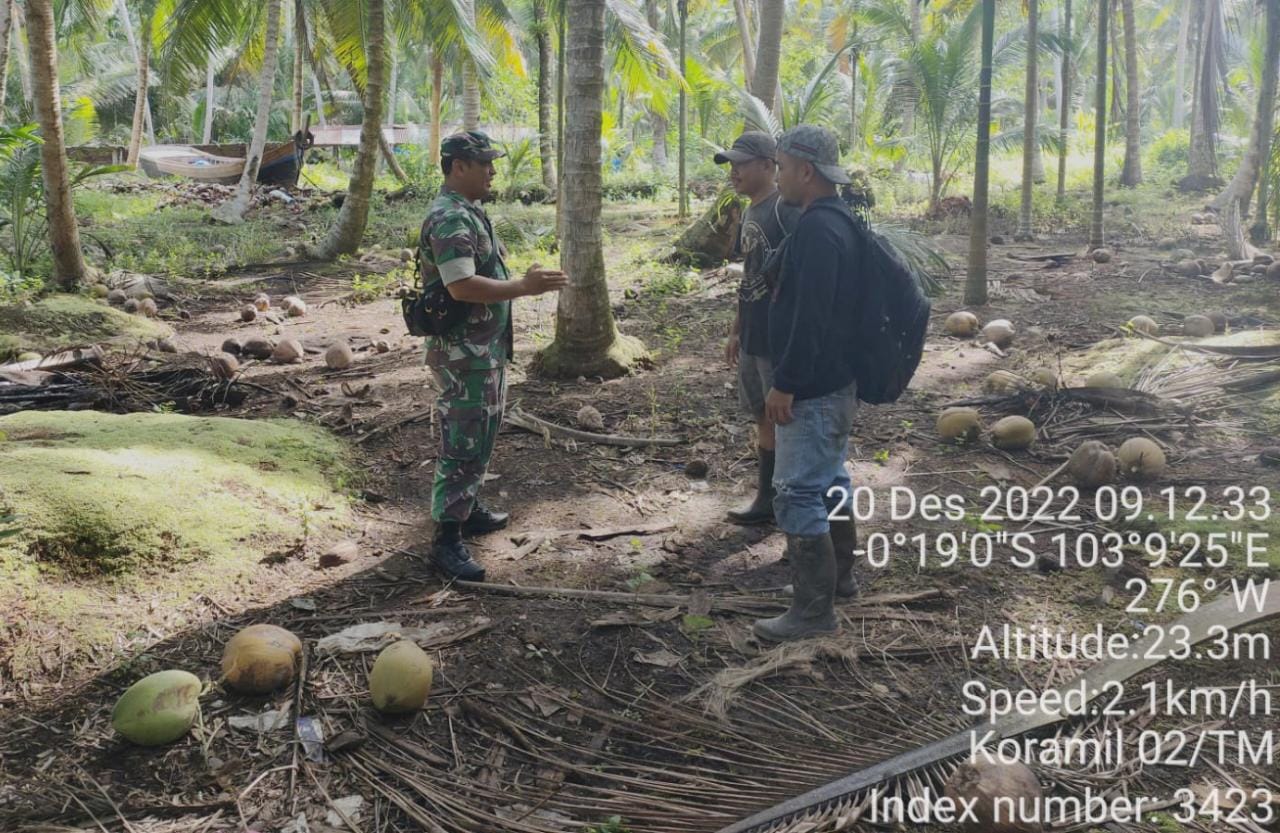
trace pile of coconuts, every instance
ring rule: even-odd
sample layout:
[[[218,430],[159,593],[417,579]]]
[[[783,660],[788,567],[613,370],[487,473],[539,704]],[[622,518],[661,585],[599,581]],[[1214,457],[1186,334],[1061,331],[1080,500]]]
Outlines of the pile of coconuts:
[[[1088,440],[1076,448],[1066,464],[1066,471],[1076,486],[1086,489],[1094,489],[1114,483],[1120,479],[1144,482],[1158,480],[1166,472],[1167,462],[1165,452],[1158,443],[1146,437],[1133,437],[1124,441],[1115,452],[1100,440]]]
[[[949,443],[966,444],[976,441],[983,433],[980,415],[976,409],[967,407],[952,407],[944,410],[937,420],[936,427],[940,436]],[[989,430],[992,445],[998,449],[1012,451],[1025,450],[1034,443],[1036,436],[1036,426],[1031,420],[1023,416],[1014,415],[1004,417],[993,424]]]
[[[1015,339],[1016,330],[1010,321],[1003,319],[992,320],[984,326],[976,314],[965,309],[950,314],[944,321],[944,331],[949,335],[957,338],[970,339],[981,334],[986,341],[1002,349],[1009,347]]]
[[[199,698],[205,687],[198,677],[185,670],[171,669],[150,674],[130,686],[116,702],[112,715],[112,725],[117,734],[136,745],[149,747],[167,745],[184,737],[200,718]],[[254,624],[239,631],[225,644],[221,662],[222,682],[227,689],[241,695],[259,696],[271,694],[294,683],[303,651],[302,641],[288,630],[271,624]],[[372,706],[383,714],[394,715],[416,712],[424,706],[433,684],[434,666],[429,656],[414,641],[402,640],[383,648],[369,673],[368,684]]]

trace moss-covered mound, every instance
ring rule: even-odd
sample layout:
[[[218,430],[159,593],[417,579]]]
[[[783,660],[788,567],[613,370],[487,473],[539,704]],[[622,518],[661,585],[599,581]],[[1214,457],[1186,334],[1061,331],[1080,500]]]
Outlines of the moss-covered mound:
[[[15,516],[16,535],[0,539],[0,605],[22,614],[0,624],[0,671],[7,652],[19,667],[23,633],[55,628],[81,647],[102,643],[113,632],[131,627],[130,597],[179,603],[199,593],[212,593],[257,567],[260,560],[347,521],[350,508],[343,489],[349,475],[341,443],[318,429],[293,421],[256,421],[163,414],[114,415],[95,412],[24,412],[0,418],[0,512]]]
[[[22,303],[0,306],[0,360],[8,360],[21,351],[30,350],[44,353],[61,347],[112,340],[144,341],[172,335],[172,329],[162,322],[139,315],[128,314],[101,301],[78,295],[59,294],[49,296],[33,303]]]

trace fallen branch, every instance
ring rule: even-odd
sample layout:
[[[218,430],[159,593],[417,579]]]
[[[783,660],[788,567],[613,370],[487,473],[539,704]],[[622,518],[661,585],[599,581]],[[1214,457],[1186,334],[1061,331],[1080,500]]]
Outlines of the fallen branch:
[[[583,442],[620,447],[668,447],[682,444],[684,440],[676,438],[643,438],[618,435],[608,435],[589,432],[557,425],[527,413],[516,406],[512,406],[506,416],[506,421],[515,426],[542,436],[547,439],[553,436]]]
[[[453,585],[469,590],[516,597],[544,597],[573,599],[664,608],[687,607],[691,601],[691,597],[675,594],[646,594],[553,587],[505,585],[458,580]],[[890,605],[901,605],[945,598],[949,595],[943,589],[931,588],[922,591],[876,595],[861,597],[853,607],[874,607]],[[783,606],[783,602],[760,597],[743,597],[713,598],[709,600],[713,611],[756,614],[762,608],[774,609]]]

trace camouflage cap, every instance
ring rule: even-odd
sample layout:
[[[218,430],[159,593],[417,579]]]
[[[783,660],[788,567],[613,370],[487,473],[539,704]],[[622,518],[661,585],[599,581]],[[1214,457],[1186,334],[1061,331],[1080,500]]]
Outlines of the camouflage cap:
[[[851,182],[849,175],[839,163],[839,147],[837,135],[829,129],[815,125],[799,125],[784,132],[778,142],[778,152],[812,163],[817,171],[827,180],[835,184],[847,184]]]
[[[729,149],[718,152],[714,157],[714,162],[718,164],[747,162],[757,158],[762,159],[773,160],[776,154],[777,144],[773,136],[765,132],[759,131],[747,131],[737,138]]]
[[[488,135],[480,131],[463,131],[448,136],[441,142],[441,157],[485,161],[491,161],[506,156],[505,152],[493,146],[492,141]]]

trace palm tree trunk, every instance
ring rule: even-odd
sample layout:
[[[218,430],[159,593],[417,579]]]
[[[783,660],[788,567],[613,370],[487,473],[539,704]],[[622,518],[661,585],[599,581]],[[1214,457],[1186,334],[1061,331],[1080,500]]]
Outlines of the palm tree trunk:
[[[1188,46],[1191,30],[1190,25],[1193,14],[1193,0],[1183,0],[1182,11],[1180,18],[1178,39],[1176,47],[1171,120],[1173,129],[1183,129],[1186,117],[1186,73]]]
[[[210,51],[206,65],[205,106],[203,119],[202,144],[211,144],[215,101],[215,73],[214,54]]]
[[[743,51],[743,67],[744,85],[748,92],[752,92],[752,82],[756,68],[755,51],[746,4],[746,0],[733,0],[736,20]],[[650,25],[652,28],[656,28],[656,2],[650,2],[654,11]]]
[[[431,58],[432,80],[431,110],[430,115],[431,122],[430,129],[430,155],[433,165],[439,163],[442,129],[441,124],[444,66],[439,50],[434,50]]]
[[[996,0],[982,0],[981,55],[980,83],[978,109],[978,125],[974,167],[974,191],[964,303],[971,305],[981,305],[987,303],[987,264],[991,103],[991,92]]]
[[[1127,103],[1126,108],[1126,149],[1120,183],[1126,187],[1135,187],[1143,181],[1141,166],[1141,94],[1139,76],[1136,29],[1133,0],[1122,0],[1122,15],[1124,26],[1126,84]]]
[[[1274,149],[1272,142],[1272,131],[1274,112],[1268,114],[1271,121],[1267,130],[1262,133],[1262,149],[1260,153],[1260,171],[1256,217],[1251,230],[1251,236],[1254,242],[1260,243],[1270,239],[1268,216],[1269,188],[1270,184],[1271,160]],[[1275,0],[1267,0],[1267,49],[1268,63],[1267,67],[1273,74],[1277,71],[1275,51],[1280,51],[1280,3]],[[1271,92],[1274,97],[1276,91],[1277,80],[1274,76],[1271,80]]]
[[[689,213],[689,200],[687,190],[687,150],[688,126],[687,95],[685,87],[682,83],[679,92],[678,157],[678,217],[685,220]],[[687,74],[687,34],[688,0],[677,0],[679,20],[679,67],[682,78]]]
[[[1203,0],[1199,24],[1196,75],[1193,96],[1188,176],[1184,180],[1184,187],[1196,190],[1202,189],[1217,180],[1216,153],[1216,133],[1218,122],[1218,90],[1222,33],[1221,29],[1220,0]]]
[[[303,0],[295,0],[294,11],[293,61],[291,131],[296,133],[302,129],[305,92],[305,82],[304,65],[305,59],[304,48],[306,40],[305,35],[305,21],[301,9]]]
[[[1265,169],[1270,156],[1277,87],[1277,70],[1280,63],[1280,21],[1276,20],[1280,0],[1266,0],[1266,39],[1264,63],[1255,114],[1246,151],[1232,180],[1214,200],[1213,207],[1220,212],[1232,201],[1238,203],[1240,218],[1245,216],[1261,171]]]
[[[1089,244],[1091,249],[1100,247],[1104,244],[1103,217],[1104,180],[1106,147],[1107,83],[1107,58],[1109,11],[1109,0],[1099,0],[1099,13],[1097,39],[1097,68],[1095,114],[1096,123],[1095,134],[1092,217]]]
[[[557,30],[557,73],[556,82],[557,112],[557,139],[556,143],[557,165],[556,235],[558,240],[563,240],[564,202],[560,197],[564,192],[565,170],[564,161],[565,155],[566,95],[565,86],[567,70],[567,11],[563,2],[559,7],[559,14],[556,22]]]
[[[325,101],[321,96],[321,89],[325,94],[325,98],[331,104],[333,100],[332,87],[323,63],[318,58],[311,44],[308,27],[306,21],[305,6],[304,2],[299,2],[295,9],[297,31],[300,37],[307,62],[310,66],[313,74],[313,84],[316,102],[317,116],[319,122],[323,127],[326,123],[325,108]]]
[[[462,64],[463,102],[463,129],[468,130],[475,130],[479,128],[481,115],[481,93],[478,72],[475,62],[468,57],[464,57]],[[467,17],[473,25],[476,21],[475,0],[463,0]]]
[[[384,160],[395,178],[401,183],[405,185],[409,184],[409,177],[399,162],[395,155],[394,150],[387,138],[385,132],[380,130],[379,135],[379,147],[382,159]]]
[[[751,91],[770,109],[776,112],[781,103],[776,93],[779,82],[779,73],[781,42],[785,19],[785,0],[760,0],[759,42],[757,47],[755,69],[750,87]]]
[[[34,103],[33,98],[31,71],[29,51],[19,49],[17,53],[19,76],[24,101],[28,107],[32,107]],[[29,29],[23,7],[17,4],[17,0],[13,0],[11,7],[14,18],[14,37],[20,45],[23,40],[23,29]],[[29,32],[26,38],[29,44]]]
[[[55,282],[62,291],[74,291],[84,281],[87,269],[83,257],[72,197],[63,133],[53,10],[50,0],[26,0],[26,13],[29,59],[38,121],[42,134],[41,163]]]
[[[553,77],[551,36],[545,0],[533,0],[533,16],[538,55],[537,76],[538,138],[540,163],[543,183],[549,194],[555,195],[557,186],[556,152],[552,134],[552,81]]]
[[[912,87],[908,95],[904,96],[902,101],[901,118],[902,135],[907,138],[915,133],[915,117],[918,92]],[[910,23],[910,35],[912,44],[918,43],[922,33],[922,19],[920,5],[920,0],[905,0],[909,3]],[[901,171],[905,168],[907,156],[903,155],[895,164],[895,170]]]
[[[13,15],[13,6],[14,0],[0,0],[0,121],[3,121],[6,99],[7,86],[9,75],[9,62]]]
[[[357,251],[366,227],[377,162],[383,145],[382,120],[385,92],[384,83],[386,56],[385,10],[383,0],[366,0],[367,20],[367,68],[363,104],[364,115],[361,129],[359,150],[345,200],[334,223],[325,239],[313,253],[318,259],[327,260]]]
[[[282,0],[267,0],[265,43],[262,68],[260,72],[257,107],[252,138],[246,157],[246,163],[239,181],[235,197],[214,211],[214,216],[225,222],[236,223],[241,222],[249,207],[252,189],[256,181],[265,147],[274,87],[280,32]]]
[[[1022,174],[1020,216],[1016,239],[1033,240],[1032,217],[1032,205],[1034,186],[1034,156],[1037,145],[1038,91],[1037,61],[1038,53],[1038,0],[1027,0],[1028,16],[1028,39],[1024,109]]]
[[[1061,84],[1058,92],[1059,126],[1059,134],[1060,144],[1058,164],[1057,196],[1060,201],[1065,198],[1066,163],[1067,157],[1067,140],[1071,111],[1072,92],[1070,48],[1064,48],[1061,60]],[[1072,0],[1065,0],[1064,17],[1062,23],[1062,39],[1064,44],[1070,44],[1072,39]]]
[[[389,126],[394,126],[397,122],[398,106],[399,64],[394,46],[388,46],[388,59],[390,63],[390,73],[389,92],[387,98],[387,106],[386,121]]]
[[[856,151],[860,144],[860,136],[858,127],[857,112],[858,98],[857,94],[859,51],[855,48],[850,51],[849,58],[850,91],[849,128],[849,141],[851,151]],[[854,30],[856,38],[856,25]]]
[[[652,160],[654,169],[660,171],[666,168],[667,162],[667,136],[669,125],[666,116],[653,109],[649,110],[653,141]],[[647,23],[655,32],[659,32],[661,25],[657,0],[646,0],[645,5]],[[659,78],[665,79],[665,74],[659,69]],[[735,5],[745,2],[745,0],[735,0]]]
[[[149,66],[151,35],[154,14],[144,10],[141,35],[142,44],[134,50],[137,68],[135,102],[130,141],[126,164],[136,167],[144,130],[144,123],[149,111],[147,98],[149,79]],[[120,6],[122,13],[126,15],[124,22],[128,27],[127,10],[121,1]]]
[[[312,89],[318,122],[321,127],[327,126],[327,119],[325,111],[325,104],[319,78],[315,72],[311,72]]]
[[[569,45],[564,166],[566,179],[575,185],[561,193],[564,211],[561,264],[571,280],[558,299],[554,342],[538,356],[538,368],[545,373],[556,377],[597,376],[612,378],[629,372],[633,363],[643,355],[643,347],[635,339],[619,336],[612,314],[604,264],[601,218],[602,196],[601,141],[603,95],[605,86],[604,57],[604,16],[606,0],[567,0],[567,13],[573,24]]]

